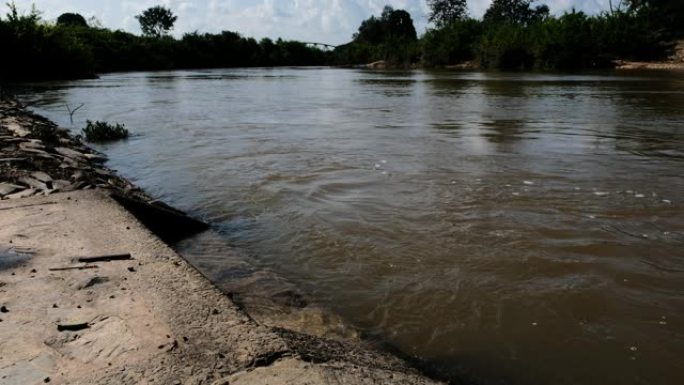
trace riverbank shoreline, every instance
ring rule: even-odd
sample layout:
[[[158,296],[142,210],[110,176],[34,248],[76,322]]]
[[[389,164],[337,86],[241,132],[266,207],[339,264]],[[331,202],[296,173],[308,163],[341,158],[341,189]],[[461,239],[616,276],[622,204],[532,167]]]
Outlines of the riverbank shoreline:
[[[337,384],[437,384],[395,356],[374,350],[359,342],[335,341],[268,326],[255,321],[181,256],[155,235],[109,195],[113,193],[150,203],[152,198],[102,165],[104,158],[50,122],[26,111],[15,100],[3,99],[0,103],[0,182],[3,188],[0,204],[0,253],[5,263],[0,264],[0,379],[6,384],[137,384],[141,383],[184,384]],[[37,139],[36,132],[58,133],[49,140]]]

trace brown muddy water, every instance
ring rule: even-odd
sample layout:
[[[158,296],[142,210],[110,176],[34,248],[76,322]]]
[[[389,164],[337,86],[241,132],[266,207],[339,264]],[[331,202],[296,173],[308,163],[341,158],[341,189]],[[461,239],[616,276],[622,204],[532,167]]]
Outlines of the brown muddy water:
[[[433,364],[458,381],[493,384],[684,384],[684,73],[611,73],[578,75],[435,72],[368,72],[360,70],[291,68],[111,74],[95,80],[38,84],[21,92],[37,111],[68,127],[82,127],[86,118],[122,122],[136,134],[130,140],[99,147],[110,156],[109,165],[154,195],[213,222],[224,239],[244,250],[254,268],[272,271],[295,285],[309,300],[334,310],[351,324]],[[241,274],[233,269],[209,274],[225,283]],[[72,126],[64,104],[82,105]],[[221,266],[221,257],[214,255],[211,266]]]

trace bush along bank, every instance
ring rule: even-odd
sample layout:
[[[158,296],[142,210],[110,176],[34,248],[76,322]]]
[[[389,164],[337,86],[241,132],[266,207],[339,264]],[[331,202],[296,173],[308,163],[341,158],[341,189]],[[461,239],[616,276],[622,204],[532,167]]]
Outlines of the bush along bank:
[[[380,14],[363,21],[349,43],[338,46],[332,51],[322,50],[304,42],[264,39],[259,41],[229,31],[213,34],[194,32],[175,39],[166,33],[176,19],[169,10],[161,9],[171,18],[166,26],[159,30],[143,25],[144,36],[103,28],[96,22],[87,22],[78,14],[64,14],[54,23],[43,21],[37,9],[23,14],[11,3],[5,17],[0,17],[0,49],[5,57],[0,62],[0,83],[28,80],[82,78],[105,72],[267,66],[306,66],[329,65],[352,66],[380,62],[379,68],[437,68],[458,65],[463,68],[504,69],[573,70],[614,67],[617,61],[641,62],[663,60],[673,53],[674,41],[684,36],[684,2],[677,0],[623,0],[618,7],[596,15],[571,10],[560,15],[552,15],[542,2],[529,0],[495,0],[481,19],[470,18],[465,0],[429,0],[431,26],[422,36],[418,36],[411,15],[406,11],[386,6]]]
[[[589,15],[574,9],[557,16],[550,14],[548,7],[541,2],[528,0],[494,0],[482,19],[469,18],[466,0],[432,0],[427,2],[431,9],[430,19],[433,24],[420,39],[412,39],[410,34],[400,34],[406,23],[392,23],[392,13],[401,12],[386,8],[380,18],[373,17],[363,22],[352,42],[335,50],[335,61],[339,64],[356,64],[384,61],[397,67],[422,66],[428,68],[446,67],[461,64],[460,68],[546,70],[577,70],[599,68],[613,68],[617,60],[642,61],[663,60],[674,51],[674,41],[683,35],[684,3],[671,0],[625,0],[622,7],[595,15]]]
[[[105,122],[98,121],[94,122],[87,120],[86,125],[82,130],[86,140],[90,142],[105,142],[126,139],[129,137],[129,132],[123,124],[116,123],[112,124]]]
[[[77,14],[64,14],[71,17],[60,17],[61,22],[53,23],[42,20],[39,11],[34,9],[26,13],[19,12],[14,4],[10,3],[8,12],[4,17],[0,16],[0,48],[4,58],[0,62],[0,83],[27,80],[90,78],[105,72],[186,69],[269,66],[308,66],[328,64],[328,52],[297,41],[246,38],[235,32],[226,31],[216,34],[194,32],[186,34],[179,39],[164,34],[158,35],[140,36],[119,30],[115,31],[99,26],[97,22],[87,23]]]

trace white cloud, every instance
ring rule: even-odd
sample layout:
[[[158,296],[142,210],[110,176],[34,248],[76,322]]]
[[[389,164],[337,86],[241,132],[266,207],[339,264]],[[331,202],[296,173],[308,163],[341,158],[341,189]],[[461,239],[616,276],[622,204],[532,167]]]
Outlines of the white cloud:
[[[187,32],[197,31],[204,32],[236,31],[244,35],[257,38],[268,37],[322,42],[336,44],[348,42],[363,20],[374,14],[379,14],[387,3],[397,9],[404,9],[411,13],[417,30],[421,33],[427,26],[427,6],[425,0],[134,0],[14,0],[20,9],[28,10],[34,2],[46,20],[54,20],[63,12],[78,12],[87,18],[96,16],[105,27],[139,33],[138,21],[133,17],[148,7],[160,4],[170,7],[179,18],[174,33],[179,36]],[[553,13],[561,13],[574,7],[579,10],[594,13],[607,10],[609,0],[542,0],[537,3],[547,3]],[[481,17],[492,0],[469,0],[470,15]]]

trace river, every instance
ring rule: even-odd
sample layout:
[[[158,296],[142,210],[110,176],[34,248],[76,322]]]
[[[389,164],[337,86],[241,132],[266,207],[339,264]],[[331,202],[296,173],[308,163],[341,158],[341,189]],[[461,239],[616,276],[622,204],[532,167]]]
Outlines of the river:
[[[97,147],[109,156],[108,165],[158,198],[210,221],[225,241],[243,250],[253,266],[272,271],[295,285],[308,300],[332,310],[354,326],[428,362],[459,381],[488,384],[684,384],[684,74],[669,73],[631,73],[557,74],[458,72],[385,72],[324,68],[278,68],[107,74],[96,80],[42,83],[21,90],[21,96],[38,112],[66,127],[83,128],[86,119],[125,123],[134,135],[128,140]],[[72,109],[84,103],[71,124],[66,104]],[[214,279],[228,281],[236,275],[228,269]],[[221,269],[221,259],[213,258],[214,269]]]

